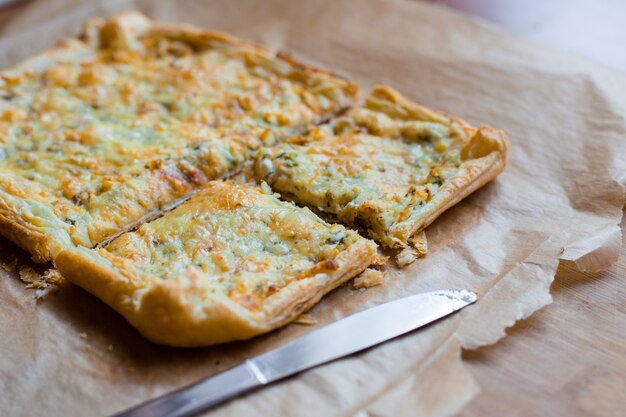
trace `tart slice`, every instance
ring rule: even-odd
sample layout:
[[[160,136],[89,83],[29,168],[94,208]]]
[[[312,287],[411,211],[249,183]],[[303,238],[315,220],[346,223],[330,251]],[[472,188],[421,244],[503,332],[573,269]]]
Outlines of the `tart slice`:
[[[255,163],[256,178],[265,181],[275,190],[295,201],[344,224],[360,228],[385,247],[404,249],[409,248],[420,249],[424,240],[417,234],[450,207],[497,176],[505,166],[508,142],[504,133],[485,126],[477,129],[458,119],[410,102],[389,87],[380,86],[375,88],[362,107],[349,110],[345,115],[328,124],[314,128],[307,135],[294,137],[282,144],[259,154]],[[414,250],[402,251],[397,261],[404,265],[414,259]]]
[[[102,299],[119,312],[146,337],[154,342],[176,346],[201,346],[249,338],[281,326],[293,320],[320,300],[323,295],[364,270],[378,258],[375,243],[340,225],[326,223],[309,210],[279,200],[268,188],[214,181],[188,201],[158,219],[143,225],[136,231],[123,234],[103,248],[91,249],[80,247],[61,252],[54,262],[62,275]]]
[[[52,260],[60,250],[77,245],[92,246],[152,216],[198,189],[208,181],[233,173],[261,147],[271,145],[327,119],[355,101],[357,86],[325,71],[309,68],[282,54],[234,37],[185,25],[156,23],[137,13],[127,13],[105,21],[95,20],[89,22],[81,39],[66,40],[57,47],[0,74],[0,233],[27,249],[37,261]]]

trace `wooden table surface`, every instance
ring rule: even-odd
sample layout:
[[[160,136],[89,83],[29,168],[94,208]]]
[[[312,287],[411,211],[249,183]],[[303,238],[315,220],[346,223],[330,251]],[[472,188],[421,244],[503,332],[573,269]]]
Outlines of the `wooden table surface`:
[[[461,413],[461,417],[507,416],[575,416],[626,417],[626,244],[624,240],[625,220],[621,224],[623,245],[618,263],[608,270],[598,273],[582,273],[569,263],[561,263],[551,289],[554,302],[508,330],[508,335],[495,345],[464,353],[463,357],[483,390]]]
[[[459,414],[463,417],[503,416],[577,416],[620,417],[626,415],[626,244],[622,249],[619,262],[607,271],[591,274],[577,271],[572,264],[562,262],[552,287],[553,303],[508,330],[508,336],[495,345],[464,353],[463,357],[482,388],[482,392]],[[608,66],[626,71],[626,54],[623,49],[626,44],[626,2],[619,0],[596,2],[581,0],[530,0],[522,2],[515,0],[427,0],[491,21],[523,36],[591,58]],[[24,6],[17,4],[0,8],[0,25],[8,20]],[[626,224],[623,220],[621,227],[623,237]]]
[[[508,330],[508,336],[495,345],[464,353],[463,357],[483,390],[459,415],[463,417],[503,416],[579,416],[626,417],[626,245],[624,238],[625,220],[621,223],[623,245],[618,263],[605,272],[591,274],[578,272],[572,263],[561,263],[551,289],[554,302]],[[626,2],[622,0],[589,1],[582,0],[428,0],[489,21],[524,37],[586,57],[618,70],[626,71]]]

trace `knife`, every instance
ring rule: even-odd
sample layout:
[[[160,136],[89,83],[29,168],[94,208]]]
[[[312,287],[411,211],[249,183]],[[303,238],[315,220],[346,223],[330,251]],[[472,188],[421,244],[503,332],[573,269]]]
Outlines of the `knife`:
[[[285,378],[308,369],[363,350],[404,334],[449,315],[476,301],[477,297],[473,292],[459,289],[447,289],[413,295],[376,306],[345,318],[313,331],[278,348],[248,360],[241,364],[215,375],[117,414],[112,417],[155,417],[160,416],[183,417],[190,416],[253,389]]]

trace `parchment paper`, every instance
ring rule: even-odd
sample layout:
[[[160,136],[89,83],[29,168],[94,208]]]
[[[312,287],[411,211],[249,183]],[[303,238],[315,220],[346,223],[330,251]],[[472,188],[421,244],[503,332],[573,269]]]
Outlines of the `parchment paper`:
[[[53,44],[55,40],[78,33],[85,17],[135,9],[161,20],[184,21],[229,32],[291,52],[298,58],[354,79],[367,88],[375,82],[386,82],[416,101],[462,117],[474,124],[484,123],[505,130],[511,138],[510,163],[501,177],[450,210],[427,229],[430,253],[403,271],[392,270],[384,285],[359,292],[347,285],[334,291],[311,311],[319,326],[378,303],[419,292],[448,287],[466,287],[481,294],[479,302],[456,316],[423,330],[247,395],[210,412],[211,416],[405,416],[454,414],[479,391],[460,359],[461,346],[468,349],[493,343],[505,335],[505,328],[552,301],[548,291],[560,259],[574,262],[583,270],[598,270],[611,265],[618,257],[626,170],[626,76],[556,52],[540,48],[468,18],[426,5],[396,0],[244,1],[110,1],[101,3],[51,0],[34,2],[27,11],[6,26],[0,44],[0,66],[6,67]],[[233,365],[312,330],[315,326],[293,325],[251,341],[204,349],[171,349],[150,344],[106,305],[77,287],[67,285],[47,299],[36,302],[14,272],[0,272],[0,414],[13,416],[84,415],[110,414]],[[0,261],[19,253],[21,264],[28,264],[27,256],[8,241],[0,241]]]

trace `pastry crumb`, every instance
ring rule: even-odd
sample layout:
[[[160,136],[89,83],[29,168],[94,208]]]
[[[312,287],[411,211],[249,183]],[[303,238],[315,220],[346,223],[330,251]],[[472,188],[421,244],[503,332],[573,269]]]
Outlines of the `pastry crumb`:
[[[108,351],[112,352],[114,350],[113,345],[109,345],[107,348]]]
[[[21,280],[27,284],[25,288],[36,289],[34,297],[37,300],[43,299],[54,292],[58,291],[60,285],[63,281],[63,278],[57,270],[53,268],[48,269],[40,274],[34,268],[24,265],[19,268],[19,276]]]
[[[22,265],[19,269],[19,278],[24,282],[28,284],[31,284],[37,280],[40,276],[32,267],[24,265]]]
[[[427,252],[427,242],[425,233],[423,231],[411,237],[408,241],[410,244],[397,254],[396,258],[396,262],[399,267],[404,267],[412,263],[418,258],[423,257]]]
[[[6,260],[1,260],[0,263],[0,267],[6,271],[7,272],[11,272],[15,271],[18,262],[18,258],[14,256],[13,256]]]
[[[417,252],[411,248],[407,247],[400,252],[396,255],[396,262],[399,267],[404,267],[410,264],[415,261],[418,257]]]
[[[42,289],[47,287],[47,283],[43,282],[45,281],[36,280],[34,281],[33,281],[27,285],[26,284],[26,288],[38,289]]]
[[[375,269],[369,268],[362,273],[354,279],[353,284],[353,288],[358,289],[364,289],[383,284],[385,273],[386,272]]]
[[[43,272],[42,276],[45,282],[49,283],[47,284],[52,284],[59,285],[63,283],[64,279],[58,270],[54,269],[55,268],[51,268]]]
[[[80,338],[85,339],[87,338],[87,334],[83,332],[79,334]]]
[[[318,321],[309,314],[305,313],[303,313],[297,318],[293,321],[293,322],[297,324],[310,325],[317,324]]]
[[[412,246],[417,253],[419,258],[427,254],[428,248],[426,236],[425,232],[422,231],[408,239],[409,244]]]

